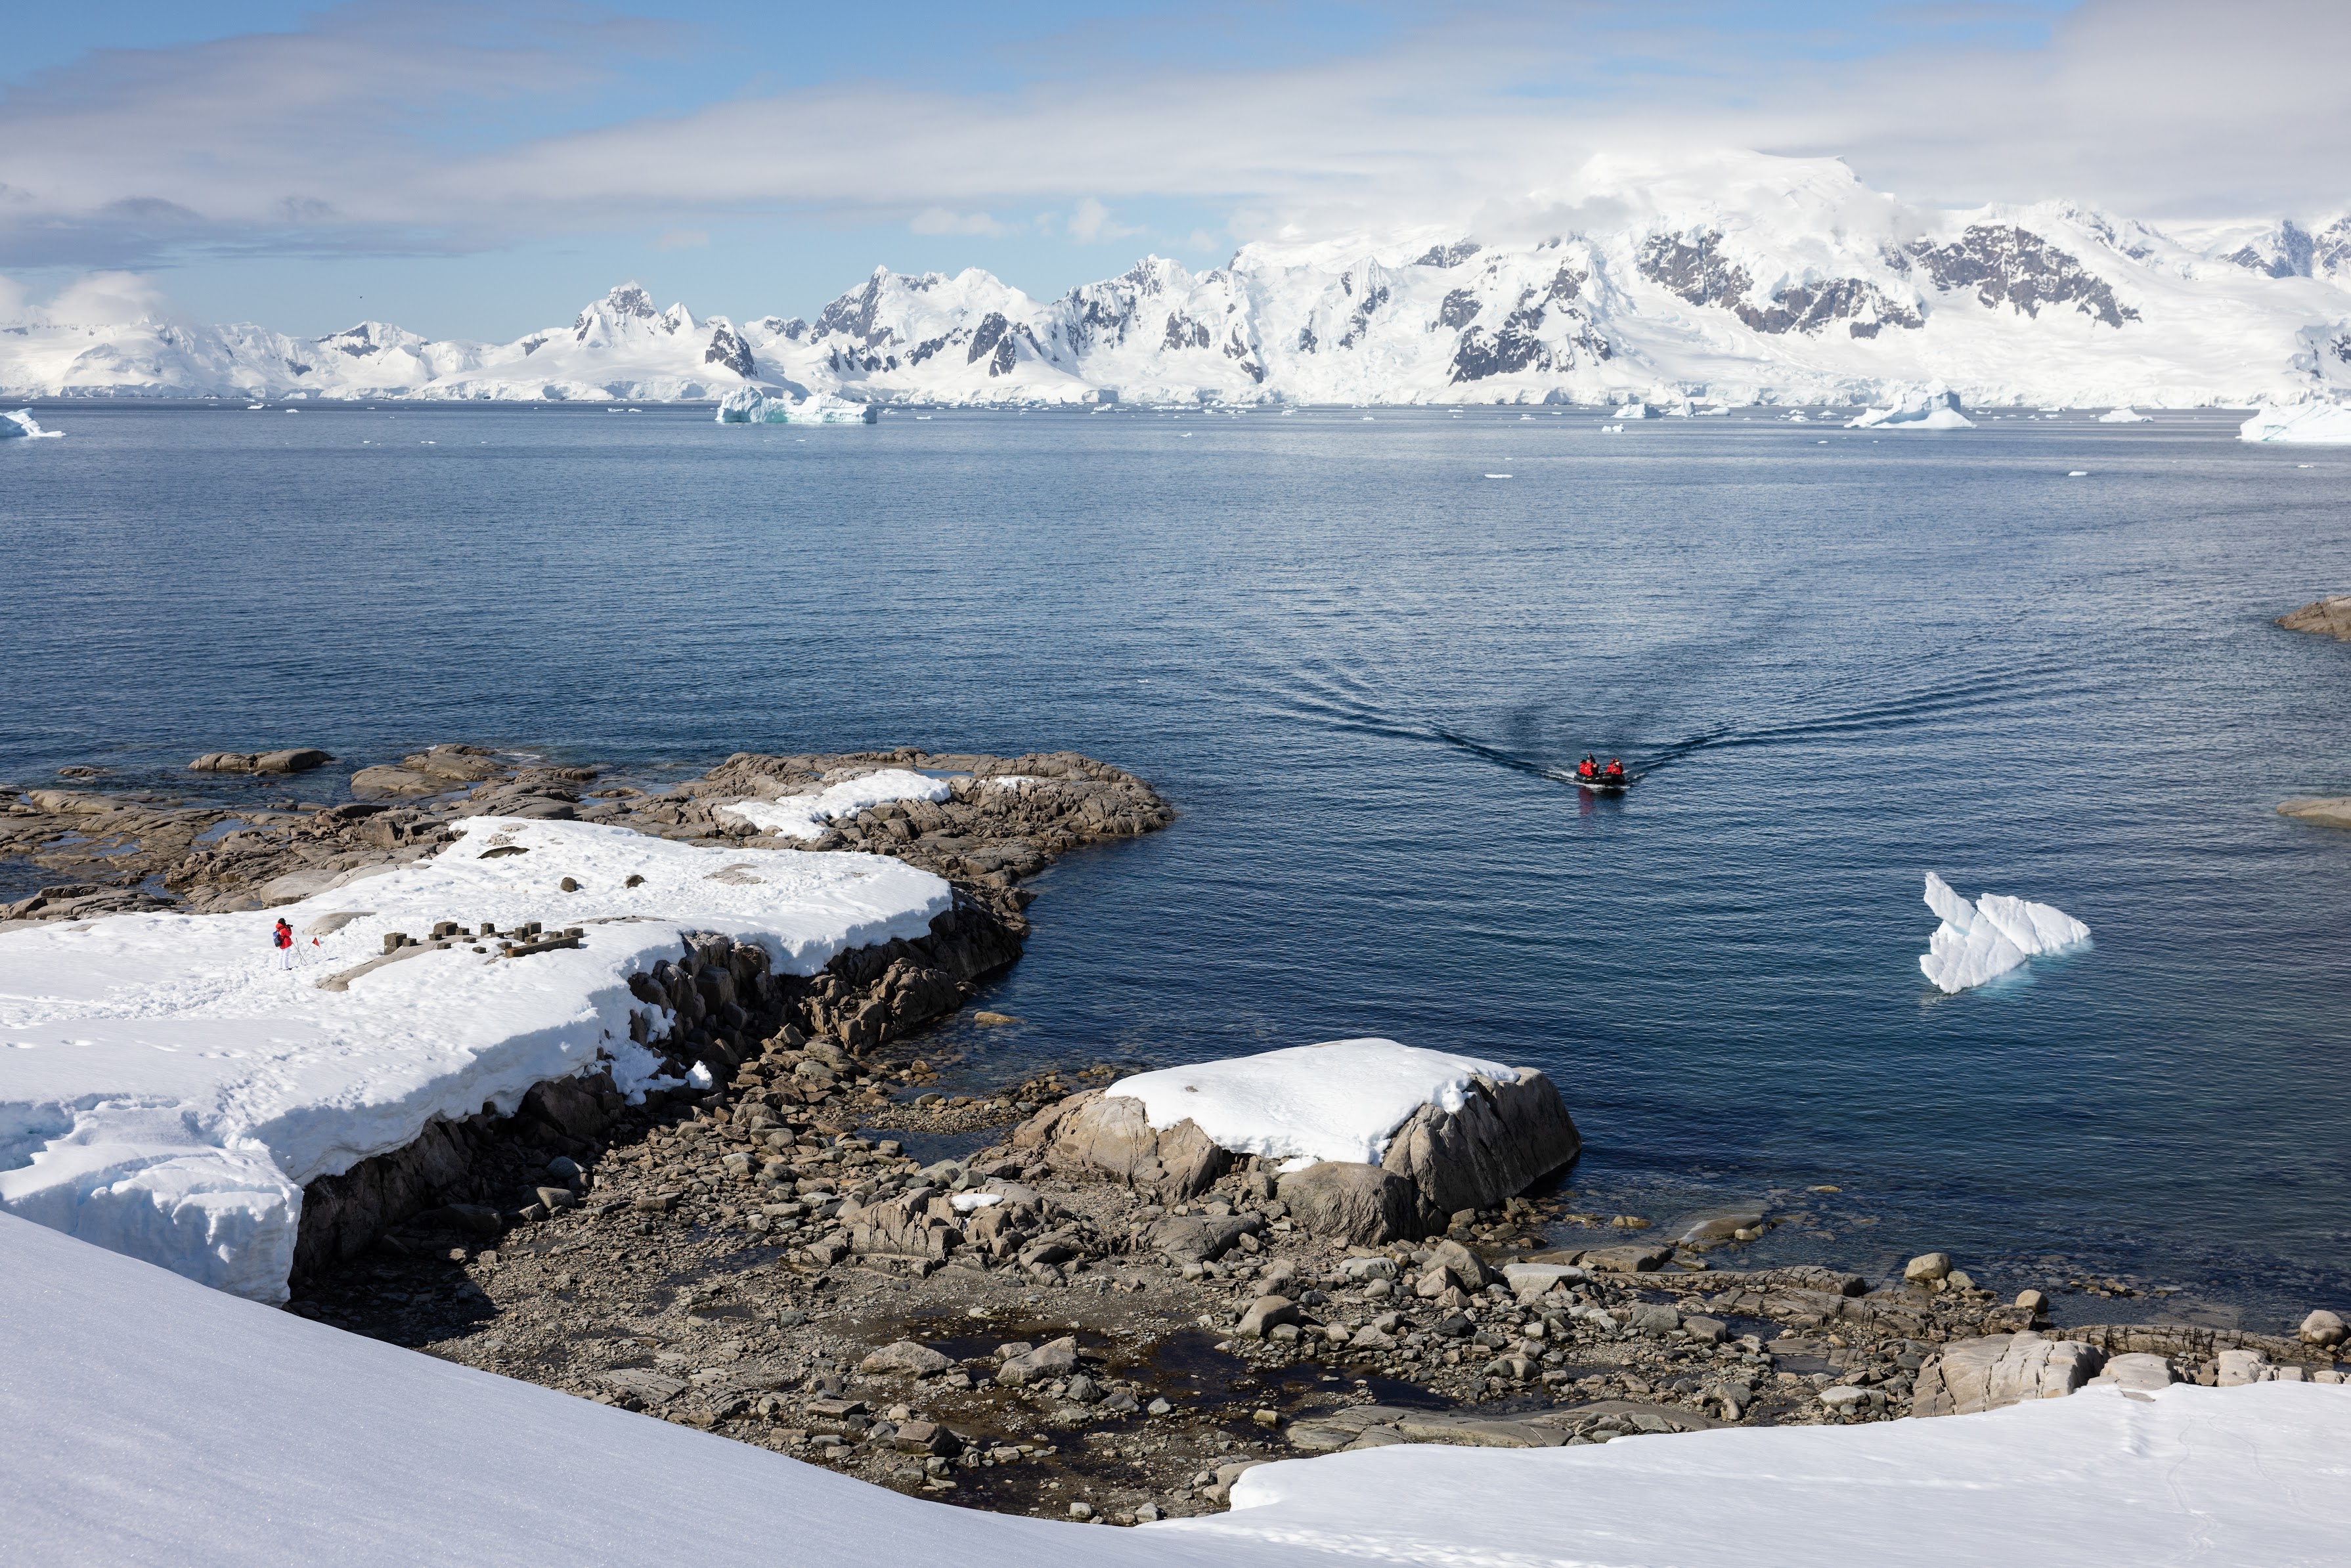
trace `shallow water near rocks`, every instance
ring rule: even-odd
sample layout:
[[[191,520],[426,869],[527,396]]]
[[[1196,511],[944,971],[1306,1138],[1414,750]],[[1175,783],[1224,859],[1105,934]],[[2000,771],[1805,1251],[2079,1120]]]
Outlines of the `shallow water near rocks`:
[[[2351,1295],[2344,894],[2351,836],[2273,816],[2285,795],[2351,792],[2351,645],[2280,631],[2271,618],[2351,581],[2351,454],[2241,445],[2222,413],[2100,428],[2086,414],[1909,436],[1746,420],[1659,421],[1604,437],[1593,414],[975,414],[811,432],[715,425],[704,411],[315,409],[292,428],[214,409],[73,405],[41,411],[68,439],[0,449],[0,528],[12,582],[1,631],[0,780],[40,788],[72,763],[110,770],[72,787],[167,792],[237,807],[340,798],[348,768],[464,739],[676,778],[738,749],[1079,748],[1150,777],[1185,813],[1167,832],[1071,856],[1041,879],[1029,955],[987,998],[1021,1027],[951,1026],[951,1092],[1094,1059],[1174,1062],[1369,1032],[1547,1069],[1585,1131],[1577,1206],[1655,1218],[1762,1194],[1803,1218],[1717,1262],[1828,1261],[1875,1274],[1938,1248],[2001,1291],[2098,1274],[2186,1287],[2199,1311],[2268,1330]],[[2090,925],[2093,946],[1949,998],[1920,977],[1926,870],[1958,887],[2051,902]],[[202,751],[315,743],[349,765],[289,782],[187,775]],[[1586,750],[1623,757],[1640,779],[1623,798],[1593,800],[1558,779]],[[2058,1296],[2061,1320],[2157,1315],[2158,1299]]]

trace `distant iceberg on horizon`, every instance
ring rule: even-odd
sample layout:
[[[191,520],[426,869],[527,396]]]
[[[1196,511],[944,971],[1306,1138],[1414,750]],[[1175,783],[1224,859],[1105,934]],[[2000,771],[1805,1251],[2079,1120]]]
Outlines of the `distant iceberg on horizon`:
[[[1939,383],[1926,386],[1888,388],[1893,402],[1889,408],[1872,408],[1846,423],[1846,428],[1917,430],[1975,429],[1975,423],[1965,416],[1958,394]]]
[[[878,408],[872,403],[856,402],[819,392],[795,402],[788,394],[767,393],[754,388],[742,388],[729,393],[719,402],[716,419],[720,423],[841,424],[878,423]]]
[[[1937,873],[1926,873],[1924,901],[1942,921],[1930,939],[1930,950],[1917,960],[1924,975],[1939,988],[1949,994],[1980,985],[2023,964],[2028,956],[2059,951],[2089,940],[2089,927],[2056,907],[2005,895],[1986,894],[1972,904],[1951,889]]]

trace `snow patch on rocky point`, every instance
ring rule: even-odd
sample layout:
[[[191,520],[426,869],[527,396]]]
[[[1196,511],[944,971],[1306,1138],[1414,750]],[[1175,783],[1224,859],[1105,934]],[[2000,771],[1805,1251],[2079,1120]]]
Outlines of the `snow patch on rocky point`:
[[[306,1183],[411,1143],[430,1120],[512,1109],[536,1082],[609,1067],[624,1093],[643,1087],[659,1058],[632,1041],[629,977],[680,952],[684,932],[714,932],[763,946],[778,971],[810,975],[842,950],[921,936],[952,901],[945,881],[887,857],[709,849],[671,842],[613,826],[485,817],[465,820],[437,857],[271,910],[242,914],[129,915],[0,932],[0,1208],[244,1296],[284,1300]],[[421,939],[439,922],[583,928],[581,946],[503,960],[491,942],[422,951],[353,977],[394,930]],[[269,932],[281,915],[298,931],[298,967],[278,970]],[[355,915],[330,931],[322,916]]]
[[[869,807],[911,800],[940,802],[951,798],[951,781],[901,768],[887,768],[831,785],[814,794],[785,796],[770,800],[746,799],[716,806],[714,812],[789,838],[810,841],[822,836],[828,823],[839,817],[852,817]]]
[[[1189,1119],[1215,1144],[1228,1151],[1290,1161],[1298,1167],[1325,1160],[1378,1164],[1393,1134],[1426,1103],[1450,1113],[1462,1109],[1473,1078],[1516,1082],[1520,1071],[1491,1061],[1408,1046],[1383,1038],[1359,1037],[1134,1075],[1110,1084],[1105,1096],[1140,1100],[1152,1129],[1162,1133]]]
[[[1924,900],[1942,921],[1930,938],[1930,951],[1918,959],[1926,977],[1947,994],[1978,986],[2024,963],[2028,956],[2058,951],[2089,941],[2088,926],[2051,905],[2004,895],[1986,894],[1972,904],[1951,889],[1938,874],[1926,873]]]

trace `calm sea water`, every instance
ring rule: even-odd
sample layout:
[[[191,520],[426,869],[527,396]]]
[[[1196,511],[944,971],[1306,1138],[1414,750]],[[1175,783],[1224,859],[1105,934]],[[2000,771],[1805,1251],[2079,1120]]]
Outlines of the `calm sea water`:
[[[2079,415],[1905,437],[1740,417],[1599,429],[1590,413],[940,414],[848,429],[720,428],[701,410],[68,408],[42,411],[67,440],[1,445],[0,778],[34,785],[71,762],[186,790],[185,759],[206,749],[318,743],[356,765],[455,738],[621,763],[654,778],[743,749],[1076,747],[1150,777],[1185,813],[1171,831],[1076,856],[1043,879],[1031,951],[989,1000],[1022,1026],[948,1030],[962,1083],[997,1083],[1042,1061],[1172,1062],[1366,1032],[1545,1067],[1568,1097],[1590,1147],[1571,1182],[1593,1208],[1665,1218],[1710,1201],[1766,1196],[1800,1218],[1754,1253],[1877,1268],[1940,1247],[2004,1290],[2099,1270],[2187,1287],[2181,1307],[2262,1327],[2351,1293],[2350,837],[2275,817],[2284,795],[2351,791],[2351,646],[2276,630],[2270,618],[2351,580],[2351,453],[2243,447],[2218,413],[2104,428]],[[1921,980],[1927,869],[1959,886],[2053,901],[2091,925],[2095,947],[1952,998]],[[1591,748],[1644,775],[1623,800],[1593,801],[1552,777]],[[2078,1322],[2147,1310],[2085,1301],[2061,1309]]]

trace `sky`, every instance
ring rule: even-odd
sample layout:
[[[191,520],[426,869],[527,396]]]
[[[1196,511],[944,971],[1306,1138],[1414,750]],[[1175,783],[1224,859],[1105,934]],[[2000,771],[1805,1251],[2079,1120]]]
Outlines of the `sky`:
[[[2304,0],[1897,0],[1258,4],[801,4],[795,0],[431,0],[326,5],[287,0],[111,0],[105,6],[11,5],[0,54],[0,319],[247,320],[312,335],[372,318],[434,336],[504,340],[559,321],[627,278],[704,315],[811,314],[872,271],[984,268],[1039,297],[1122,271],[1146,252],[1208,267],[1250,239],[1333,236],[1428,223],[1473,231],[1481,214],[1541,200],[1595,154],[1665,159],[1728,148],[1844,159],[1865,183],[1923,208],[2066,198],[2153,222],[2333,215],[2351,207],[2350,5]]]

